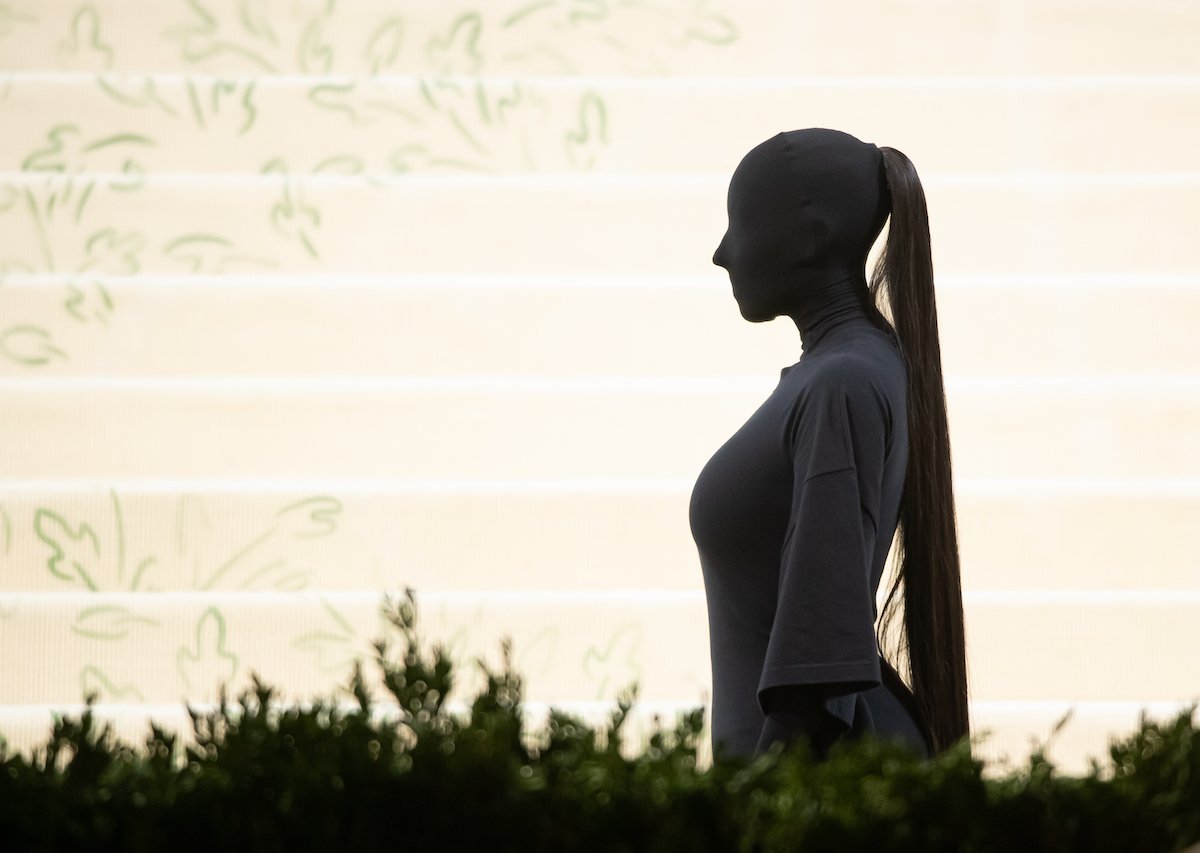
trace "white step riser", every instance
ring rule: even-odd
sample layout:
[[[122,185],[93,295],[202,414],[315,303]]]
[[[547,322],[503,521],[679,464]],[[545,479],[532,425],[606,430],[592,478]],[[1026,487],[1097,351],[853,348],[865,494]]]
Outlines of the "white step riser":
[[[378,626],[378,591],[358,593],[309,593],[249,596],[166,594],[4,596],[0,633],[7,652],[0,704],[78,701],[92,685],[109,701],[170,702],[183,699],[212,700],[221,681],[244,687],[252,669],[296,700],[328,692],[344,682],[352,654],[370,654],[368,642],[382,633]],[[589,601],[586,594],[547,602],[522,603],[517,597],[432,600],[422,607],[418,590],[419,627],[426,642],[444,641],[461,668],[464,690],[483,677],[470,662],[477,656],[498,664],[501,637],[512,636],[514,667],[525,676],[530,700],[609,700],[636,679],[645,700],[702,701],[711,689],[706,609],[702,595],[642,595],[624,602]],[[965,603],[970,691],[973,699],[1074,700],[1187,700],[1197,693],[1200,665],[1193,657],[1164,656],[1163,650],[1189,634],[1200,615],[1200,603],[1194,595],[1155,603],[987,601]],[[320,602],[323,597],[340,613],[339,620]]]
[[[279,158],[293,171],[468,172],[730,173],[750,147],[782,130],[811,126],[841,128],[865,141],[902,150],[922,172],[1003,172],[1116,173],[1196,171],[1200,164],[1197,147],[1178,144],[1179,115],[1200,113],[1200,77],[1169,83],[1158,80],[910,80],[855,81],[786,78],[738,83],[720,79],[645,81],[615,78],[568,80],[394,77],[382,80],[330,78],[236,79],[206,76],[117,77],[17,75],[0,105],[0,171],[64,169],[69,172],[119,171],[129,159],[146,172],[257,173]],[[122,134],[139,137],[87,152],[87,145]],[[928,115],[971,115],[970,122],[929,123]]]
[[[68,277],[34,283],[11,278],[0,291],[0,307],[8,316],[47,331],[49,339],[34,335],[6,341],[0,376],[398,376],[461,377],[514,374],[568,378],[591,375],[618,376],[769,377],[801,356],[798,330],[787,316],[767,325],[745,322],[721,270],[666,286],[668,279],[608,277],[580,286],[570,275],[517,284],[464,286],[451,279],[369,283],[335,275],[314,281],[299,276],[268,286],[248,277],[219,286],[220,279],[180,280]],[[1200,280],[1190,287],[1129,280],[1125,286],[1106,285],[1102,279],[1063,286],[1051,278],[1030,276],[984,285],[961,283],[948,274],[936,282],[943,367],[949,382],[958,377],[1076,374],[1200,375],[1200,349],[1192,329],[1200,313]]]
[[[726,228],[727,175],[610,178],[605,176],[484,178],[464,176],[413,176],[368,182],[357,176],[211,178],[131,177],[117,184],[94,176],[55,179],[13,175],[0,191],[11,268],[15,271],[87,271],[95,273],[273,272],[336,271],[343,274],[510,273],[707,273],[717,282],[725,279],[711,260]],[[945,273],[1193,273],[1194,212],[1200,205],[1200,179],[1089,179],[1085,180],[952,178],[927,181],[935,270]],[[27,190],[41,212],[36,221],[28,208]]]
[[[750,417],[779,380],[768,377],[744,390],[570,385],[533,390],[495,385],[311,390],[278,387],[269,380],[243,386],[182,388],[169,383],[100,389],[32,383],[28,391],[10,384],[0,391],[0,408],[20,416],[0,419],[0,439],[8,478],[292,478],[447,479],[694,478],[713,452]],[[1200,477],[1200,396],[1192,389],[1112,389],[1017,383],[947,388],[954,474],[964,478],[1001,476]],[[1029,425],[1054,424],[1054,441]]]
[[[10,482],[2,489],[5,538],[0,546],[6,591],[72,592],[86,589],[160,591],[203,589],[227,591],[399,589],[406,584],[427,591],[507,590],[517,594],[549,589],[610,590],[654,589],[699,590],[703,581],[688,523],[687,490],[639,493],[632,484],[596,493],[549,489],[543,494],[495,489],[481,491],[345,492],[335,486],[274,494],[199,493],[185,482],[158,494],[123,488],[69,492],[17,490]],[[986,495],[960,481],[956,493],[963,584],[969,598],[977,590],[1037,591],[1200,589],[1192,536],[1200,509],[1200,495],[1136,494],[1131,488],[1106,496],[1081,491],[1042,495],[1015,482],[1008,495]],[[63,524],[89,548],[72,549],[79,566],[56,574],[50,565],[56,545],[69,545]],[[890,584],[885,576],[879,603]]]
[[[147,1],[97,0],[82,17],[74,6],[21,0],[10,5],[18,18],[34,18],[38,23],[15,22],[0,57],[0,67],[75,69],[169,70],[191,68],[224,72],[343,73],[461,71],[472,73],[625,74],[720,73],[727,76],[764,73],[895,74],[1008,73],[1142,73],[1200,71],[1194,40],[1200,14],[1191,4],[1162,0],[1133,4],[1116,0],[1081,5],[1071,0],[1017,0],[987,9],[939,0],[891,4],[860,0],[835,5],[757,0],[698,4],[682,0],[609,7],[599,16],[570,4],[488,3],[486,8],[424,0],[382,10],[370,3],[339,4],[327,15],[322,1],[260,3],[242,24],[234,3],[208,4],[215,20],[212,28],[186,6]],[[539,5],[545,8],[505,27],[514,11]],[[389,20],[399,18],[398,29],[383,29]]]

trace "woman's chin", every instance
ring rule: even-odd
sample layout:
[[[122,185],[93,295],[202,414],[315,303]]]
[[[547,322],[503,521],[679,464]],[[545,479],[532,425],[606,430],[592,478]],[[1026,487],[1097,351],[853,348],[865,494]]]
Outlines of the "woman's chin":
[[[775,313],[765,313],[755,307],[742,302],[738,302],[739,308],[741,314],[744,319],[750,322],[766,322],[774,319],[779,315]]]

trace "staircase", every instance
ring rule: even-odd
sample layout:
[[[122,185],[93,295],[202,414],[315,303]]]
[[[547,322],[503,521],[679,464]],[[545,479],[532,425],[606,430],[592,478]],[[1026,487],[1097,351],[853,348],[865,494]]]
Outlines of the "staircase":
[[[1054,0],[786,3],[775,0],[498,0],[487,4],[310,0],[9,0],[0,8],[0,433],[0,729],[14,749],[44,742],[53,711],[76,710],[90,691],[122,737],[140,741],[149,718],[187,730],[183,701],[214,703],[221,682],[240,690],[256,671],[293,702],[333,693],[382,632],[381,597],[414,587],[422,636],[443,642],[459,666],[465,699],[482,683],[474,658],[500,666],[500,637],[508,634],[534,719],[551,704],[602,721],[635,680],[634,733],[707,701],[711,674],[701,575],[687,523],[687,497],[702,464],[765,397],[801,349],[794,324],[743,322],[712,254],[725,228],[725,187],[743,153],[782,129],[828,126],[904,151],[920,170],[929,202],[963,564],[973,730],[992,769],[1020,761],[1070,711],[1046,753],[1065,772],[1081,772],[1144,713],[1162,717],[1200,698],[1200,663],[1190,647],[1200,613],[1200,566],[1192,542],[1200,525],[1200,276],[1194,271],[1200,190],[1200,6],[1180,0]]]

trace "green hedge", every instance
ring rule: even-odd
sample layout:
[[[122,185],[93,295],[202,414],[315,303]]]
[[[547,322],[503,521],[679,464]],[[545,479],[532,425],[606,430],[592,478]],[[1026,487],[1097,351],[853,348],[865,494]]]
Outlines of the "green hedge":
[[[462,721],[442,704],[453,685],[452,665],[440,645],[425,653],[416,631],[416,604],[411,588],[398,604],[385,600],[383,614],[402,636],[404,650],[393,660],[387,638],[373,642],[382,679],[399,709],[391,719],[380,715],[356,663],[348,688],[358,707],[320,699],[307,708],[281,705],[260,678],[231,705],[222,689],[219,708],[203,715],[188,705],[197,744],[187,746],[154,723],[140,746],[123,744],[92,719],[93,694],[79,717],[56,718],[52,735],[28,760],[0,746],[0,849],[15,851],[347,850],[628,851],[1123,851],[1178,851],[1200,839],[1200,742],[1191,721],[1195,704],[1168,723],[1141,720],[1140,731],[1110,745],[1111,769],[1096,764],[1083,778],[1057,774],[1039,746],[1024,769],[986,779],[967,739],[932,760],[922,760],[900,743],[869,738],[835,744],[827,762],[813,763],[802,742],[751,761],[721,754],[702,771],[697,764],[704,708],[682,714],[673,731],[653,726],[648,746],[633,759],[621,756],[621,729],[638,686],[623,693],[607,725],[593,729],[576,716],[551,708],[548,721],[533,739],[523,734],[521,677],[512,672],[510,642],[502,641],[504,671],[495,674],[479,661],[488,683]]]

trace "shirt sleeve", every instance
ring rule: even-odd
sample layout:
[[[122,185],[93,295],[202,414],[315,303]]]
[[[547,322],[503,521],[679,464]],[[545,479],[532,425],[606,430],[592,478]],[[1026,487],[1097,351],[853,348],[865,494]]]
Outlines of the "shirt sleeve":
[[[795,472],[789,522],[781,550],[776,608],[758,689],[759,706],[767,713],[763,693],[780,685],[824,684],[822,706],[848,730],[853,724],[856,693],[882,683],[875,629],[875,604],[871,581],[884,463],[887,451],[890,415],[886,400],[863,371],[847,371],[824,382],[788,423],[788,443]]]

